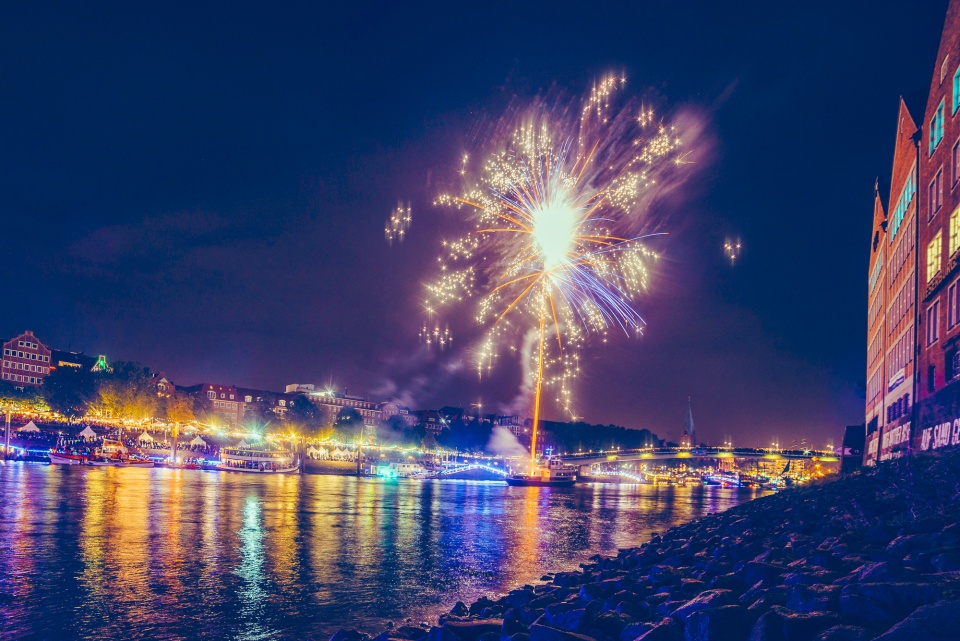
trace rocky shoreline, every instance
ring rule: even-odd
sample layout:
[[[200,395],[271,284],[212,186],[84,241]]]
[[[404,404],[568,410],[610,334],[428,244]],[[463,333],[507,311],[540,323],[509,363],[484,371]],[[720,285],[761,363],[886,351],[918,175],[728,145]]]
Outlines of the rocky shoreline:
[[[469,606],[459,602],[433,626],[407,624],[382,632],[374,641],[866,641],[911,641],[960,639],[960,454],[902,459],[820,485],[789,490],[675,527],[637,548],[621,550],[615,558],[594,557],[578,571],[544,576],[539,584],[523,586],[497,598],[484,597]],[[341,629],[329,641],[367,641],[369,635]]]

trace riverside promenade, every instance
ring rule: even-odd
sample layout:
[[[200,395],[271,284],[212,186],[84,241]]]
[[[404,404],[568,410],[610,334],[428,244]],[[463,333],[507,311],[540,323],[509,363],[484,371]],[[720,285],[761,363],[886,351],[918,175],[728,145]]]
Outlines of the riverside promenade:
[[[469,606],[459,602],[433,626],[409,622],[381,633],[376,640],[439,641],[707,641],[941,641],[960,639],[960,454],[902,459],[819,485],[788,490],[670,529],[639,548],[621,550],[615,558],[595,557],[579,571],[544,576],[538,585],[525,585],[497,598],[482,598]],[[341,629],[330,641],[362,641],[368,635]]]

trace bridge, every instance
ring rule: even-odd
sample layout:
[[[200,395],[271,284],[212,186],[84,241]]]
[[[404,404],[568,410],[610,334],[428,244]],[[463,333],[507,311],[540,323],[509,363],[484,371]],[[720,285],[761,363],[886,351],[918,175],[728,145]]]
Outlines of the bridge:
[[[583,466],[603,463],[687,459],[715,459],[719,460],[746,459],[768,460],[772,461],[807,460],[829,463],[836,463],[840,460],[833,452],[809,450],[772,450],[752,448],[723,448],[719,447],[677,448],[648,448],[625,450],[611,450],[572,454],[560,457],[566,463]]]
[[[480,470],[492,473],[504,477],[508,476],[508,472],[502,468],[494,467],[479,463],[458,463],[445,468],[436,474],[436,478],[443,478],[460,473],[473,470]]]

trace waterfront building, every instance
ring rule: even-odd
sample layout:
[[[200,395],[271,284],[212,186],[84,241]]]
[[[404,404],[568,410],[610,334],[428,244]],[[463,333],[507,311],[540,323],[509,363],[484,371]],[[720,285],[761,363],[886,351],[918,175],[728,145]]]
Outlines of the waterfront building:
[[[908,450],[922,451],[960,445],[960,0],[950,0],[921,120],[915,121],[905,101],[901,100],[889,198],[885,209],[879,189],[875,193],[868,282],[867,387],[865,414],[864,465],[901,456]]]
[[[43,379],[49,375],[51,364],[51,350],[37,339],[31,330],[27,330],[21,334],[3,343],[2,379],[18,386],[35,386],[42,385]]]
[[[909,446],[912,421],[912,408],[916,398],[916,303],[918,254],[917,247],[917,227],[919,165],[918,128],[905,101],[901,98],[898,109],[897,126],[889,195],[889,205],[885,212],[879,188],[875,188],[870,270],[868,284],[868,319],[866,437],[865,461],[870,464],[901,455]]]
[[[919,330],[918,370],[921,378],[917,386],[917,428],[913,433],[913,447],[921,451],[960,446],[960,304],[960,164],[960,0],[950,0],[932,77],[922,126],[919,185],[921,192],[918,247],[921,252]]]

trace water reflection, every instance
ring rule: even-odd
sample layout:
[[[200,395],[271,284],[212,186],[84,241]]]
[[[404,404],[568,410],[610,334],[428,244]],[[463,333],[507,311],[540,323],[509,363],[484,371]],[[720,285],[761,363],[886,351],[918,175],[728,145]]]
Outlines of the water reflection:
[[[16,463],[0,465],[0,620],[0,635],[16,637],[168,639],[209,635],[227,639],[270,639],[285,636],[324,636],[344,625],[376,631],[388,620],[430,620],[458,599],[467,601],[537,580],[544,572],[573,569],[593,553],[609,553],[645,541],[650,533],[752,498],[753,494],[715,488],[661,488],[646,486],[587,485],[570,488],[512,488],[496,482],[423,482],[312,476],[263,477],[229,473],[101,468],[81,469]]]

